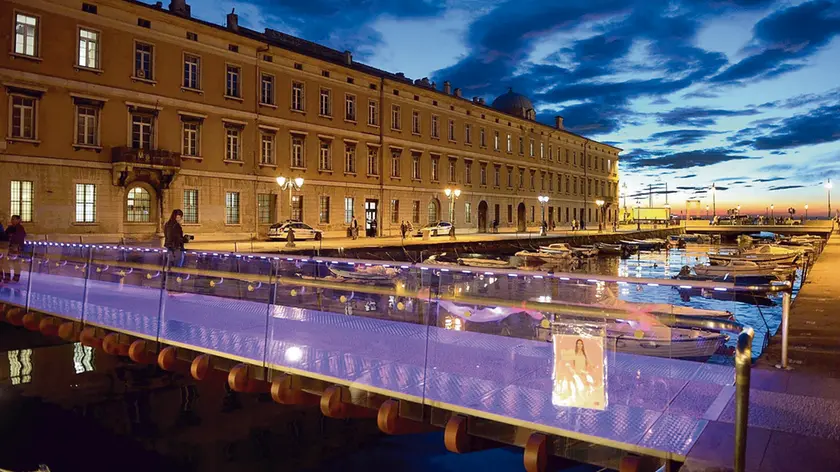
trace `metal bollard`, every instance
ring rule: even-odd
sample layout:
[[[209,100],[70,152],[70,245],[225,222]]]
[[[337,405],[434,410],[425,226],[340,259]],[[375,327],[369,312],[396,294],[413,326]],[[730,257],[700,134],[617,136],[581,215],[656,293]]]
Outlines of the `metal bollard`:
[[[735,455],[734,468],[735,472],[744,472],[746,467],[746,449],[749,408],[749,399],[751,364],[751,349],[754,333],[753,328],[747,328],[739,334],[736,351],[735,366],[736,371],[735,414]]]
[[[789,369],[788,362],[788,348],[789,326],[789,320],[791,300],[791,292],[786,291],[783,293],[782,308],[782,318],[781,322],[782,338],[782,346],[781,363],[776,365],[777,368],[784,369]]]

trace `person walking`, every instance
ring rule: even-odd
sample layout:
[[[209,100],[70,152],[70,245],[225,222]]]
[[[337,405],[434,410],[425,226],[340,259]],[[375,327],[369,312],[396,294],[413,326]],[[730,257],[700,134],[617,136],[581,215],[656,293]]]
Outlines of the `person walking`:
[[[351,226],[351,238],[355,241],[358,237],[358,223],[356,218],[355,215],[352,217]]]
[[[402,220],[400,226],[401,238],[404,239],[405,239],[406,235],[407,227],[405,220]]]
[[[12,215],[9,226],[7,226],[4,232],[5,238],[8,242],[8,249],[6,253],[4,268],[4,280],[6,283],[13,282],[19,282],[21,278],[21,274],[23,266],[22,254],[26,236],[26,232],[21,222],[21,217],[18,215]],[[14,275],[12,277],[12,271],[14,271]]]

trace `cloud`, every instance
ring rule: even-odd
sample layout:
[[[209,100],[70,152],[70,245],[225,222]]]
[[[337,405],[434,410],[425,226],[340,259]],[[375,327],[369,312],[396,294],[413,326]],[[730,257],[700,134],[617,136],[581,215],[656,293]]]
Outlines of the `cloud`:
[[[803,68],[807,63],[803,60],[819,51],[833,39],[840,31],[840,10],[835,2],[823,0],[814,0],[774,12],[760,21],[754,26],[752,43],[746,50],[752,54],[737,63],[730,66],[711,79],[714,83],[740,83],[747,80],[765,79],[779,76]]]
[[[789,164],[774,164],[770,165],[766,165],[758,168],[758,172],[773,172],[788,171],[793,169],[793,165]]]
[[[692,129],[675,130],[659,132],[652,134],[646,141],[650,142],[661,141],[663,146],[681,146],[695,144],[708,136],[721,133],[717,131]]]
[[[687,126],[702,127],[711,126],[715,124],[718,118],[725,117],[754,115],[760,112],[756,109],[734,110],[716,109],[697,107],[684,107],[673,109],[669,111],[656,114],[657,120],[660,124],[672,126]]]
[[[740,176],[736,177],[725,177],[716,179],[716,181],[722,182],[723,181],[736,181],[748,179],[748,177]]]
[[[799,108],[811,105],[824,105],[832,102],[836,102],[840,101],[840,88],[835,88],[822,93],[815,93],[801,94],[796,96],[761,104],[760,107],[765,108],[775,108],[790,109]],[[769,119],[775,122],[777,119]]]
[[[688,174],[686,175],[676,177],[680,179],[685,179],[692,178],[697,176],[697,174]]]
[[[755,139],[752,145],[755,150],[777,150],[824,143],[834,142],[840,140],[840,104],[819,107],[804,114],[798,114],[781,122],[774,130]]]
[[[765,183],[778,181],[785,180],[784,178],[780,177],[772,177],[770,178],[754,179],[753,182],[758,183]]]
[[[635,168],[654,167],[668,169],[686,169],[696,167],[703,167],[734,160],[752,159],[748,156],[730,154],[724,149],[715,149],[698,150],[675,153],[657,157],[637,157],[633,159],[628,163],[626,157],[624,160],[630,167]]]
[[[802,185],[788,185],[784,186],[780,186],[772,187],[768,188],[768,191],[777,191],[793,189],[804,188],[804,186]]]

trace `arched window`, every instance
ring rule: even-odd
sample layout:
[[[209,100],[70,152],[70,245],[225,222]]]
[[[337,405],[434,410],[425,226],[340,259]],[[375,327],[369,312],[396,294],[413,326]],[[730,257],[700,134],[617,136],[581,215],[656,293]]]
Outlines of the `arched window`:
[[[127,196],[127,209],[126,222],[150,222],[151,202],[151,198],[148,191],[140,187],[135,187],[130,189]]]
[[[436,200],[430,200],[428,207],[428,221],[429,225],[433,225],[437,223],[439,218],[438,211],[438,204]]]

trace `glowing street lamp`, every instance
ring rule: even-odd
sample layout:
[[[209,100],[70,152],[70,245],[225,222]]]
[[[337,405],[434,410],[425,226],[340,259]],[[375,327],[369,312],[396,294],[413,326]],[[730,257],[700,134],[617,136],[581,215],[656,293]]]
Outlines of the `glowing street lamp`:
[[[595,202],[598,207],[599,217],[599,231],[600,233],[603,229],[603,222],[604,218],[603,211],[603,206],[606,202],[603,200],[599,199]]]
[[[276,181],[282,190],[289,190],[289,220],[292,220],[293,214],[293,210],[292,195],[294,190],[301,190],[304,183],[304,179],[302,177],[298,177],[293,179],[288,179],[285,177],[281,176],[276,178]]]
[[[772,204],[770,205],[771,215],[771,219],[774,224],[775,224],[774,209],[774,204]]]
[[[830,192],[832,187],[833,187],[832,183],[830,179],[828,179],[824,186],[826,188],[827,192],[827,196],[828,206],[827,215],[830,220],[831,218],[831,199]]]
[[[808,212],[809,206],[810,205],[806,204],[804,206],[805,211],[805,215],[804,220],[807,221],[808,217]]]
[[[450,202],[450,235],[450,240],[455,240],[455,200],[460,197],[461,193],[461,189],[453,189],[447,188],[443,191]]]
[[[705,208],[706,208],[707,218],[708,220],[709,218],[709,212],[710,206],[707,204]]]
[[[712,209],[712,213],[715,217],[716,215],[716,185],[714,182],[711,187],[713,200]]]
[[[540,228],[540,236],[545,236],[546,234],[545,206],[549,200],[549,196],[544,196],[540,195],[542,196],[538,196],[538,200],[540,203],[542,216]]]

